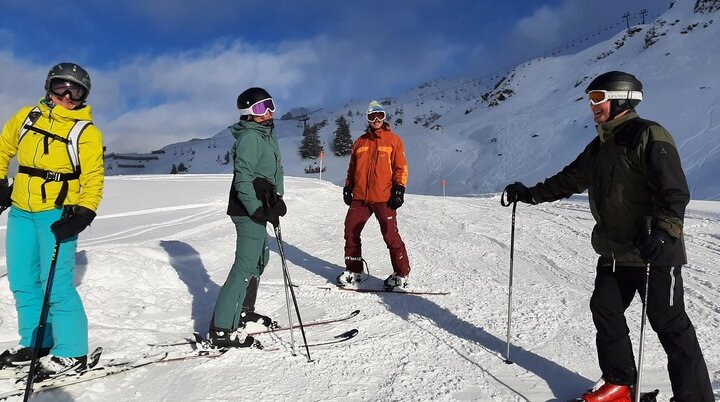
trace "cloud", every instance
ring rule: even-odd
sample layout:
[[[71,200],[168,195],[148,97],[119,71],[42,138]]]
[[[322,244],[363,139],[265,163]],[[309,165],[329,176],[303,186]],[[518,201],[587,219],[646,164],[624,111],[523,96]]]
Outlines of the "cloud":
[[[291,108],[340,105],[352,99],[364,100],[397,94],[421,82],[439,77],[457,75],[473,78],[529,58],[587,29],[588,21],[617,20],[623,11],[621,0],[609,0],[599,5],[567,0],[553,6],[527,7],[527,16],[517,13],[517,4],[461,0],[449,11],[447,5],[429,0],[401,1],[391,7],[385,2],[369,1],[353,8],[333,2],[316,2],[314,9],[299,2],[279,0],[268,6],[218,0],[199,3],[189,0],[131,0],[117,5],[115,11],[131,29],[129,36],[147,35],[148,41],[138,46],[113,38],[112,44],[101,46],[104,23],[110,30],[117,28],[100,5],[88,2],[83,10],[100,14],[84,15],[80,38],[96,32],[99,38],[68,47],[67,58],[80,62],[92,75],[93,89],[90,98],[97,126],[104,132],[109,151],[146,151],[191,138],[212,136],[238,119],[234,101],[241,91],[251,86],[263,86],[276,98],[281,114]],[[50,65],[60,60],[45,60],[64,46],[64,41],[40,53],[21,54],[3,49],[33,50],[22,38],[0,29],[0,37],[9,40],[0,46],[0,111],[6,120],[20,106],[34,103],[43,95],[42,84]],[[491,19],[494,8],[502,8],[502,20]],[[28,5],[17,1],[13,6],[22,12]],[[638,9],[653,0],[636,0]],[[213,26],[232,27],[209,33]]]
[[[0,124],[2,124],[23,106],[36,103],[44,94],[44,82],[50,66],[39,66],[28,61],[18,59],[12,52],[0,50]]]

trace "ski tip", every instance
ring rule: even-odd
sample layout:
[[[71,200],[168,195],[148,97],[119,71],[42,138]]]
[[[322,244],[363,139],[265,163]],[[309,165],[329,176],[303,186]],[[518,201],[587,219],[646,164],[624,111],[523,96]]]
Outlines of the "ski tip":
[[[360,310],[358,309],[351,312],[349,316],[352,317],[353,317],[357,316],[360,312]]]
[[[359,330],[357,329],[354,329],[347,331],[339,335],[337,335],[333,338],[342,339],[347,339],[355,337],[357,334],[358,336]]]

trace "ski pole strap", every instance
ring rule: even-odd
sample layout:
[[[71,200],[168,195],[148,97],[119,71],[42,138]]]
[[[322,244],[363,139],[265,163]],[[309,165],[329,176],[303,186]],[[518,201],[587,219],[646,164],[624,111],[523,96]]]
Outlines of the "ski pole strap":
[[[511,203],[507,198],[505,189],[502,193],[501,195],[501,199],[500,201],[502,206],[505,207],[509,206]]]
[[[61,182],[63,183],[60,191],[55,201],[55,204],[58,208],[62,206],[67,196],[69,186],[68,183],[69,180],[75,180],[79,179],[79,173],[64,173],[54,172],[36,168],[21,165],[18,169],[18,173],[23,173],[33,177],[37,177],[45,179],[45,182],[42,184],[41,189],[42,202],[46,203],[46,192],[45,187],[48,182]]]

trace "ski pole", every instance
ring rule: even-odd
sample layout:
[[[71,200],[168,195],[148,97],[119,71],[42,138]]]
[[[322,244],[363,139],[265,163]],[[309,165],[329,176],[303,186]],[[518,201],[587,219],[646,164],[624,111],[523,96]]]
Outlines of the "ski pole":
[[[33,351],[25,389],[23,402],[27,402],[32,392],[32,387],[34,380],[36,364],[43,340],[49,311],[49,304],[53,281],[59,253],[60,241],[58,240],[55,244],[51,263],[42,307],[39,322],[33,347]]]
[[[274,228],[282,265],[284,275],[286,282],[286,293],[289,288],[297,316],[301,332],[306,349],[308,360],[308,362],[312,362],[304,328],[297,301],[294,291],[288,268],[286,263],[286,259],[284,251],[280,225],[274,226]]]
[[[506,346],[507,344],[505,363],[508,364],[514,364],[510,359],[511,331],[512,303],[513,270],[514,254],[514,242],[515,222],[517,199],[511,201],[513,206],[512,210],[511,231],[510,256],[509,285],[508,290],[508,308],[507,331],[507,337]],[[510,206],[510,200],[506,198],[506,193],[504,190],[501,196],[501,205],[505,207]]]
[[[514,363],[510,359],[511,331],[512,300],[513,278],[514,247],[515,218],[515,216],[517,201],[513,202],[511,232],[510,259],[509,281],[508,294],[508,312],[507,335],[507,346],[505,363],[510,364]]]
[[[283,273],[284,288],[286,301],[286,306],[290,331],[291,345],[293,357],[297,355],[297,350],[294,336],[293,323],[293,319],[291,309],[291,298],[290,294],[289,289],[292,286],[283,265],[282,269]],[[277,234],[276,237],[277,240]]]
[[[646,265],[644,292],[641,321],[639,345],[638,358],[637,377],[634,402],[640,402],[641,392],[642,371],[643,363],[644,340],[647,306],[648,301],[649,281],[651,264],[648,262]],[[649,236],[652,232],[652,217],[645,217],[645,230]]]

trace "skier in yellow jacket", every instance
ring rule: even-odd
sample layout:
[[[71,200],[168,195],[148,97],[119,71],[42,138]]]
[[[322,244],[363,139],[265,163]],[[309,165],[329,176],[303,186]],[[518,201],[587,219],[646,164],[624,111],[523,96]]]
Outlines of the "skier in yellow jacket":
[[[90,76],[83,68],[73,63],[60,63],[50,69],[45,82],[45,95],[37,105],[22,108],[4,126],[0,135],[0,210],[10,209],[6,234],[7,266],[10,288],[15,298],[20,338],[19,345],[0,354],[0,366],[27,363],[31,358],[54,249],[57,242],[56,266],[50,297],[46,329],[41,346],[39,376],[47,376],[72,370],[81,370],[86,366],[88,347],[87,319],[82,302],[73,283],[77,237],[93,220],[101,199],[104,185],[103,148],[101,132],[92,124],[92,108],[85,102],[91,88]],[[13,184],[9,186],[7,178],[10,160],[16,156],[19,167]]]

